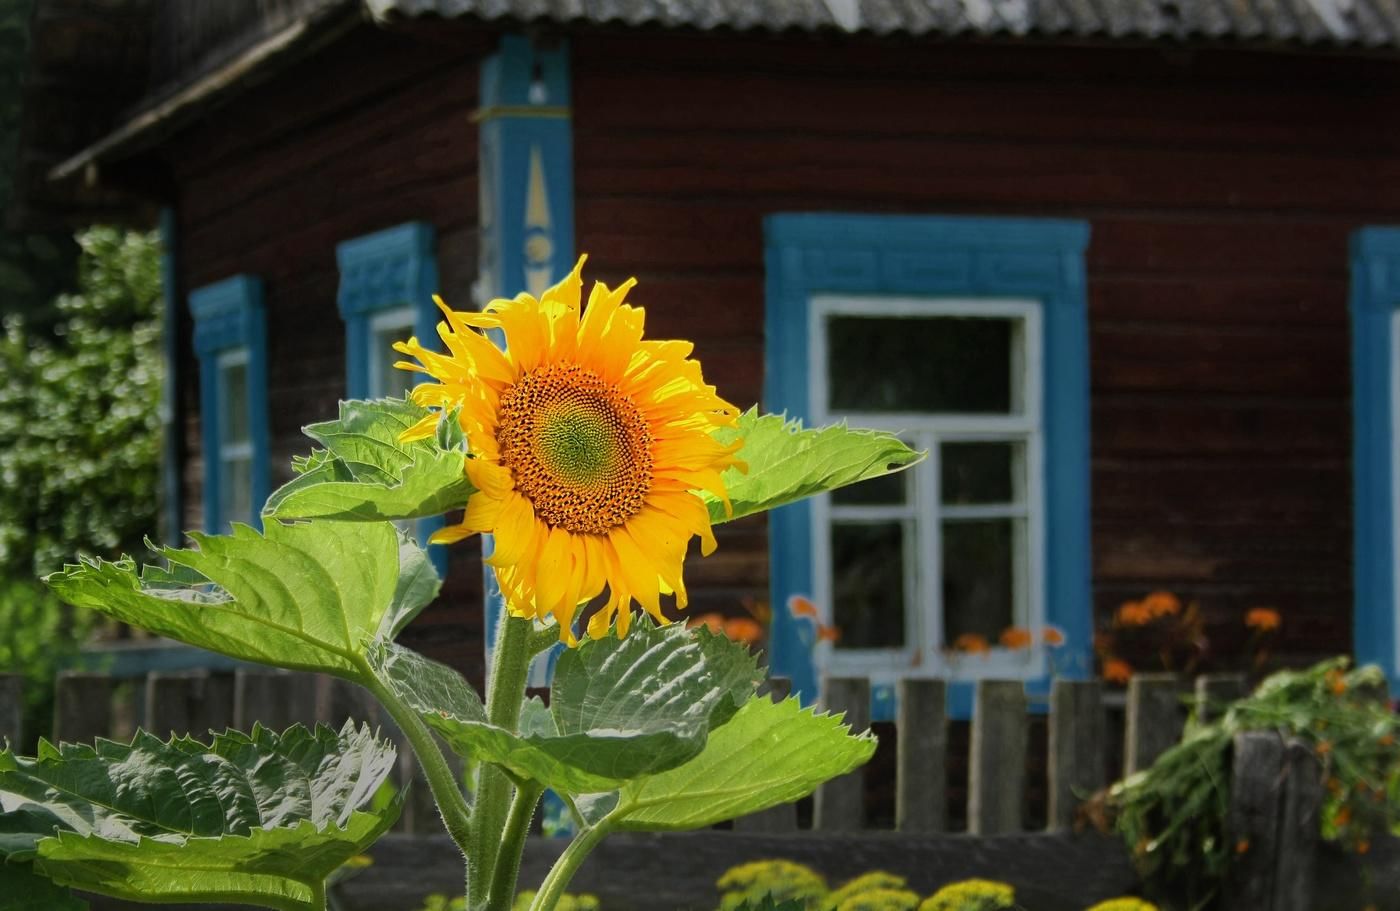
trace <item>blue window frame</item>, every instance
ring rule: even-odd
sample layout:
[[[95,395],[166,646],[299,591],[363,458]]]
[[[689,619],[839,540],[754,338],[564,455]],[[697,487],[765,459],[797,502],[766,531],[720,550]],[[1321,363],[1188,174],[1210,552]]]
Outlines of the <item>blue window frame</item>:
[[[336,246],[340,279],[337,303],[346,327],[346,385],[348,398],[402,397],[422,376],[392,366],[403,358],[391,349],[392,343],[415,335],[429,348],[438,348],[436,328],[439,313],[432,298],[439,289],[435,253],[435,232],[430,224],[413,221],[345,241]],[[422,543],[444,522],[441,516],[414,522],[413,535]],[[443,546],[430,547],[430,554],[440,574],[446,574],[447,552]]]
[[[1088,357],[1084,262],[1088,225],[1062,220],[783,213],[766,219],[766,407],[814,423],[849,417],[853,423],[886,425],[932,455],[898,482],[782,507],[770,516],[773,673],[789,676],[805,700],[816,699],[821,673],[855,673],[872,677],[874,718],[893,717],[895,679],[920,674],[952,677],[950,713],[970,716],[973,678],[1022,675],[1032,699],[1043,700],[1051,676],[1083,678],[1091,671],[1092,604],[1090,591]],[[1051,650],[1037,634],[1035,647],[1018,653],[994,647],[988,656],[951,659],[945,649],[957,617],[980,618],[987,604],[1004,613],[998,623],[1028,627],[1035,635],[1051,625],[1064,635],[1064,645]],[[783,609],[797,595],[813,599],[822,623],[855,627],[855,641],[820,642],[813,621]],[[866,596],[879,578],[879,597]]]
[[[240,275],[191,291],[189,305],[194,322],[194,347],[200,363],[201,414],[204,463],[203,511],[205,529],[212,533],[224,532],[235,521],[261,528],[260,512],[269,492],[266,330],[261,280],[249,275]]]
[[[1400,227],[1368,227],[1359,231],[1352,237],[1350,312],[1352,322],[1354,505],[1354,646],[1357,663],[1375,663],[1384,669],[1393,687],[1400,685],[1400,637],[1397,633],[1397,518],[1397,476],[1400,454],[1397,450],[1397,418],[1400,414],[1400,367],[1396,367],[1400,346]]]

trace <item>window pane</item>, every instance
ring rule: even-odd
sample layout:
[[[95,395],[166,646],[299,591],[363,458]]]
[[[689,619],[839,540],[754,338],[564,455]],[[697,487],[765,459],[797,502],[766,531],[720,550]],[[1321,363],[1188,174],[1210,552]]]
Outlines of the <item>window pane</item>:
[[[943,444],[940,449],[941,499],[947,505],[1016,503],[1024,500],[1024,444],[1011,442],[961,442]]]
[[[221,442],[226,443],[246,442],[249,438],[247,373],[247,363],[235,363],[223,366],[220,371],[221,379],[219,390],[221,397]]]
[[[370,355],[375,361],[374,368],[371,373],[371,381],[375,387],[370,390],[371,397],[387,397],[402,398],[417,380],[413,372],[394,368],[394,363],[407,359],[392,349],[393,343],[407,338],[411,333],[411,327],[378,329],[372,334]]]
[[[862,481],[852,485],[832,491],[832,503],[838,505],[900,505],[906,502],[909,472],[905,471]]]
[[[1012,348],[1020,344],[1020,334],[1012,319],[957,317],[885,317],[831,316],[827,324],[829,406],[832,411],[891,411],[959,413],[1011,413],[1020,398],[1012,372],[1022,359]]]
[[[226,523],[233,521],[250,522],[253,514],[251,483],[251,458],[226,458],[222,461],[219,479],[220,487],[220,506],[222,520]]]
[[[905,637],[904,546],[904,529],[901,523],[837,523],[831,527],[831,542],[833,577],[834,621],[841,634],[838,646],[844,648],[879,648],[903,646]]]
[[[1021,571],[1014,554],[1015,524],[1024,521],[1017,518],[967,521],[946,521],[942,526],[944,643],[951,644],[962,634],[978,634],[994,645],[1003,630],[1016,624],[1014,575]]]

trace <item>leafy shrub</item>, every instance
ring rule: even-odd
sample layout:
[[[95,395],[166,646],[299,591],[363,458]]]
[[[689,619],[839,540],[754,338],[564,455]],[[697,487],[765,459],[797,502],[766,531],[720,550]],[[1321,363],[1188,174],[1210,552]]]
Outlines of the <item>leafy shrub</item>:
[[[1119,828],[1143,873],[1164,885],[1185,891],[1188,901],[1197,902],[1217,892],[1233,855],[1248,850],[1248,843],[1230,844],[1224,827],[1230,798],[1230,748],[1236,733],[1259,730],[1275,731],[1308,744],[1321,761],[1328,786],[1319,831],[1324,839],[1364,853],[1373,834],[1390,830],[1400,822],[1400,760],[1394,745],[1400,738],[1400,720],[1378,696],[1384,692],[1385,677],[1376,666],[1348,671],[1348,658],[1336,658],[1302,671],[1281,672],[1268,677],[1251,695],[1235,702],[1216,720],[1205,725],[1192,719],[1180,743],[1163,754],[1152,767],[1115,784],[1109,795]]]
[[[883,888],[874,888],[859,893],[845,899],[836,907],[836,911],[914,911],[921,902],[918,895],[905,889]]]
[[[918,906],[917,911],[1012,911],[1015,907],[1015,895],[1013,887],[1004,883],[981,879],[970,879],[946,885]]]
[[[824,878],[807,866],[787,860],[772,859],[756,861],[736,866],[725,872],[716,883],[721,893],[720,911],[737,911],[747,904],[755,907],[764,899],[770,897],[777,902],[795,902],[803,909],[817,909],[827,896],[828,888]]]

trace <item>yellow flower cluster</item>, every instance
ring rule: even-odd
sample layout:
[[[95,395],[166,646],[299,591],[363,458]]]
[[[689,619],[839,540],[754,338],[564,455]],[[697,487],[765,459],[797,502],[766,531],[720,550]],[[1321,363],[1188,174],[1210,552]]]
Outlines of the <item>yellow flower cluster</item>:
[[[944,886],[918,907],[917,911],[1012,911],[1015,907],[1015,893],[1013,887],[1005,883],[981,879],[970,879]]]
[[[1158,911],[1157,906],[1142,899],[1131,897],[1118,897],[1101,902],[1091,907],[1086,911]]]
[[[856,899],[877,893],[904,893],[913,899],[907,910],[912,911],[918,904],[918,896],[906,891],[907,880],[903,877],[883,871],[873,871],[852,879],[830,894],[821,905],[822,911],[901,911],[904,905],[888,903],[895,900],[889,894],[880,899],[887,904],[860,904]]]

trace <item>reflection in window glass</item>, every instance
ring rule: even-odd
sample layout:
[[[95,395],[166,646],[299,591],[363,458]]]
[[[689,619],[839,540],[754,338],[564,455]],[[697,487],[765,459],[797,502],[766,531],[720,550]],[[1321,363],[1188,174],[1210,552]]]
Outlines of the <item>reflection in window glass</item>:
[[[1012,413],[1020,410],[1014,374],[1019,359],[1013,356],[1013,348],[1019,345],[1017,323],[1011,319],[943,316],[913,317],[875,317],[832,315],[827,323],[829,409],[836,412]]]
[[[832,503],[838,505],[899,505],[906,502],[909,473],[901,472],[895,474],[882,476],[837,489],[832,492]]]
[[[903,646],[905,637],[905,587],[904,554],[905,528],[902,522],[854,523],[835,522],[831,528],[831,547],[833,570],[834,621],[841,634],[839,648],[895,648]]]
[[[393,367],[395,363],[406,359],[392,348],[393,342],[405,340],[411,333],[411,325],[379,327],[371,333],[370,356],[374,363],[370,373],[372,386],[370,393],[371,398],[385,397],[402,398],[415,383],[417,374]]]
[[[253,517],[252,488],[252,463],[250,457],[226,457],[222,460],[219,479],[220,485],[220,504],[221,516],[225,522],[250,522]]]
[[[218,368],[218,409],[217,414],[219,447],[216,456],[219,462],[218,481],[219,518],[222,523],[252,521],[254,508],[252,489],[252,449],[247,356],[246,351],[234,350],[221,356]]]
[[[244,443],[249,440],[248,396],[247,381],[247,361],[231,361],[221,368],[220,388],[221,400],[221,416],[220,437],[222,444]]]
[[[947,520],[942,525],[943,600],[944,643],[953,643],[960,635],[971,633],[983,636],[991,643],[996,643],[1002,631],[1015,624],[1015,575],[1019,570],[1015,552],[1016,525],[1021,519]]]
[[[947,505],[993,504],[1021,502],[1024,498],[1024,444],[998,441],[994,442],[945,442],[940,448],[941,499]]]

